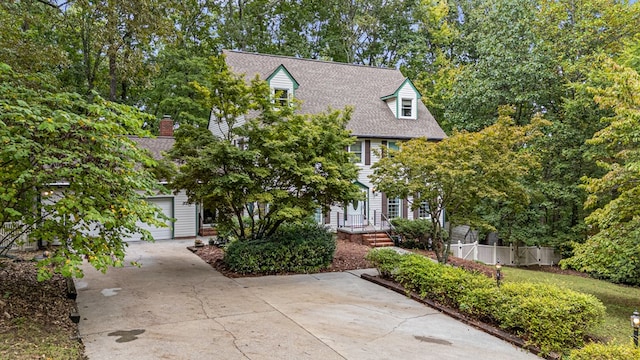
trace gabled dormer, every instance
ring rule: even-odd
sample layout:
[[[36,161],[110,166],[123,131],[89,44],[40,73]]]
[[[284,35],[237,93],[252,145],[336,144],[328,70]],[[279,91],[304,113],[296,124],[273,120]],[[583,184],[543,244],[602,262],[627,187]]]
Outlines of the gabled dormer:
[[[295,91],[299,86],[299,84],[286,68],[285,66],[281,64],[267,77],[267,81],[269,84],[274,102],[281,106],[289,105],[294,97],[295,95]]]
[[[381,100],[385,101],[390,110],[391,110],[396,118],[401,119],[417,119],[417,114],[418,102],[421,97],[421,95],[416,88],[410,79],[406,78],[403,82],[396,90],[394,93],[381,97]]]

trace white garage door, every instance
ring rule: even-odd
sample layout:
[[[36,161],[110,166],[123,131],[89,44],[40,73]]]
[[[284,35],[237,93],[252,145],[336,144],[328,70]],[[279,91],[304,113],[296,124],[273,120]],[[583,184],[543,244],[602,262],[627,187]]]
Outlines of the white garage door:
[[[137,225],[141,228],[150,231],[152,236],[155,240],[172,239],[172,231],[171,222],[167,222],[168,227],[160,228],[153,226],[151,226],[145,223],[139,222]],[[172,218],[173,216],[173,198],[150,198],[145,200],[153,204],[157,205],[167,217]],[[124,241],[137,241],[141,239],[141,234],[134,234],[129,238]]]

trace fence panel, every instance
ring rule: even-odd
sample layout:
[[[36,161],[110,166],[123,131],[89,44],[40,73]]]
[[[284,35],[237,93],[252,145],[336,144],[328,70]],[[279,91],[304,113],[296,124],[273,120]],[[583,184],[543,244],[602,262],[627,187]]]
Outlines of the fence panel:
[[[4,223],[2,227],[0,227],[0,251],[5,250],[20,250],[24,251],[31,250],[36,250],[37,246],[36,242],[29,242],[28,231],[24,231],[22,223],[18,222],[11,222],[9,223]],[[19,233],[23,232],[14,243],[8,243],[15,238],[15,234]]]
[[[467,260],[479,261],[488,264],[495,264],[499,262],[503,264],[518,265],[526,266],[531,265],[556,265],[561,259],[560,255],[556,254],[553,248],[547,247],[520,247],[516,250],[513,246],[503,246],[479,245],[477,242],[465,244],[460,242],[452,247],[454,256]]]

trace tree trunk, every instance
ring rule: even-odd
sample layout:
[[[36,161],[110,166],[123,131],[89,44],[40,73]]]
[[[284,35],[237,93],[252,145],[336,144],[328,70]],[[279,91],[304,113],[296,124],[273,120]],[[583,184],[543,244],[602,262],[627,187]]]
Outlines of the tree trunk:
[[[108,52],[109,64],[109,70],[110,88],[109,99],[112,101],[116,101],[117,97],[117,87],[118,83],[117,79],[117,75],[116,58],[117,52],[113,43],[109,48]]]

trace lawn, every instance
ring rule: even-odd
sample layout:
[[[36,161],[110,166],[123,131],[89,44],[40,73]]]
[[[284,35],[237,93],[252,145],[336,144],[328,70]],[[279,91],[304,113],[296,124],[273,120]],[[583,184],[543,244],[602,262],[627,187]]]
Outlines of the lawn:
[[[599,280],[583,277],[526,270],[521,268],[503,267],[504,281],[521,281],[551,283],[577,291],[593,295],[602,301],[606,308],[605,321],[595,331],[594,336],[599,339],[620,344],[628,344],[632,334],[629,317],[635,309],[640,309],[640,288],[618,285]]]

